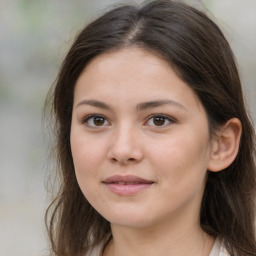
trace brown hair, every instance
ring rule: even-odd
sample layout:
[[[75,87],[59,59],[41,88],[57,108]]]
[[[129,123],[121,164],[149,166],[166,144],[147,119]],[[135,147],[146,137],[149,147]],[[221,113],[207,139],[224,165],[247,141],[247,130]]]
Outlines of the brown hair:
[[[151,2],[141,7],[127,5],[115,8],[94,21],[81,31],[68,53],[62,65],[53,93],[53,108],[56,121],[57,157],[61,180],[61,185],[57,196],[48,209],[46,215],[46,220],[54,255],[69,256],[79,256],[86,248],[103,240],[110,232],[110,224],[89,204],[79,188],[75,175],[70,146],[70,130],[72,113],[74,85],[85,66],[95,57],[105,52],[134,45],[156,53],[169,62],[180,78],[184,81],[196,92],[207,112],[211,133],[230,118],[237,117],[241,121],[243,129],[238,155],[233,163],[227,168],[220,172],[209,172],[201,207],[201,226],[204,231],[215,237],[224,238],[225,244],[231,255],[256,255],[256,248],[254,224],[255,208],[256,176],[255,157],[255,137],[254,130],[245,109],[239,76],[232,51],[228,43],[217,25],[203,13],[185,4],[166,0],[160,0]]]

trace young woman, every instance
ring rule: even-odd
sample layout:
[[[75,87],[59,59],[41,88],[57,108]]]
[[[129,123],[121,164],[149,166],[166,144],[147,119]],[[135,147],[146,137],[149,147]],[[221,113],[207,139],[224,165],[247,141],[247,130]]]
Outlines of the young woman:
[[[78,36],[63,62],[53,94],[53,107],[56,120],[57,153],[61,182],[58,195],[47,211],[48,230],[50,235],[53,255],[66,256],[126,256],[145,255],[149,256],[188,255],[206,256],[229,255],[256,255],[256,248],[254,224],[255,208],[255,139],[254,130],[245,110],[239,77],[233,55],[228,43],[215,23],[200,11],[181,3],[160,0],[151,2],[142,7],[127,5],[112,10],[88,25]]]

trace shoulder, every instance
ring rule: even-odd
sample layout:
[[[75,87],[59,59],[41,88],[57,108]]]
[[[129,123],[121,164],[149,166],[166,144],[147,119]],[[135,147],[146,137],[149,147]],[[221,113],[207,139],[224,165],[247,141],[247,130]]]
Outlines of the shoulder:
[[[103,254],[103,252],[106,246],[111,239],[112,236],[111,235],[107,235],[101,242],[95,245],[88,248],[83,256],[102,256]]]
[[[230,256],[230,255],[226,249],[224,245],[223,241],[218,238],[217,238],[209,255],[210,256]],[[95,246],[90,247],[87,251],[84,256],[101,256],[102,254],[103,249],[105,244],[105,241],[102,241],[102,242]]]
[[[104,244],[102,243],[99,244],[95,246],[90,247],[86,252],[84,255],[85,256],[101,256],[102,254],[102,252]]]
[[[230,256],[230,255],[226,249],[224,245],[223,241],[218,238],[217,238],[209,255],[210,256]]]

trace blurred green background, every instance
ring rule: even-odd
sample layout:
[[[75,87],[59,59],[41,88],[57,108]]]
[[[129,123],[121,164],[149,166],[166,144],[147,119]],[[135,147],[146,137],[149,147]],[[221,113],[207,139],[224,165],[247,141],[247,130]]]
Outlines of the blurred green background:
[[[62,60],[77,32],[87,23],[107,10],[115,3],[132,1],[100,0],[77,0],[73,1],[63,0],[0,0],[0,256],[39,256],[48,254],[47,241],[44,225],[44,213],[47,203],[45,180],[47,176],[47,136],[41,121],[45,97],[51,85],[55,79]],[[212,16],[217,22],[227,37],[236,55],[243,84],[247,103],[252,117],[256,121],[256,0],[211,0],[199,1],[193,0],[187,2],[210,11]]]

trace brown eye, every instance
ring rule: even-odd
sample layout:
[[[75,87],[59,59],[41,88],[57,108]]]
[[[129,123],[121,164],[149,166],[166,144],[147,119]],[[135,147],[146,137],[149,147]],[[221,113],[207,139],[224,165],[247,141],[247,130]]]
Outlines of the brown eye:
[[[94,125],[96,126],[100,126],[104,125],[105,119],[101,117],[94,117],[93,120]]]
[[[87,117],[86,117],[84,121],[83,119],[83,124],[84,124],[89,127],[95,128],[99,127],[108,126],[110,124],[103,116],[95,115],[91,115]]]
[[[159,126],[163,126],[165,124],[166,118],[164,117],[154,117],[153,120],[154,125]]]
[[[174,120],[168,116],[162,115],[154,115],[150,117],[146,123],[146,125],[156,127],[165,127],[175,122],[174,121]]]

